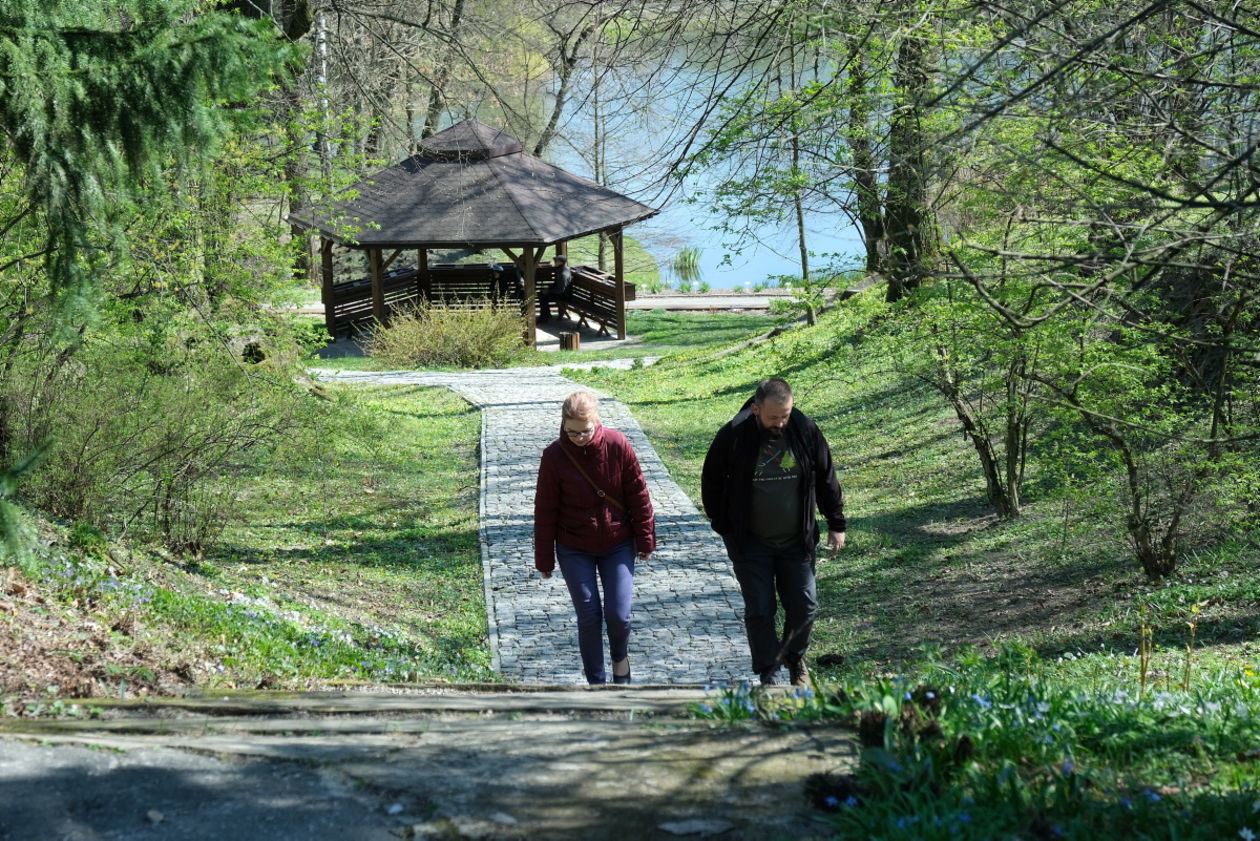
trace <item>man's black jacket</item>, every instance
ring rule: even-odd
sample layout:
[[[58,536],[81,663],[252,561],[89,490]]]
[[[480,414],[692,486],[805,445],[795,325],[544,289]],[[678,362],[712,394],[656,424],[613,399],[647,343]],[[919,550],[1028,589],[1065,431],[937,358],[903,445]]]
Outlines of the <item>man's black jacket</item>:
[[[751,516],[753,474],[761,439],[761,431],[756,417],[750,412],[750,399],[737,415],[719,430],[707,453],[702,473],[702,504],[714,530],[739,548],[744,542]],[[829,446],[816,424],[794,407],[783,434],[802,470],[802,514],[801,533],[804,544],[812,552],[820,539],[815,510],[820,511],[827,521],[829,530],[840,532],[846,531],[842,492],[836,477]]]

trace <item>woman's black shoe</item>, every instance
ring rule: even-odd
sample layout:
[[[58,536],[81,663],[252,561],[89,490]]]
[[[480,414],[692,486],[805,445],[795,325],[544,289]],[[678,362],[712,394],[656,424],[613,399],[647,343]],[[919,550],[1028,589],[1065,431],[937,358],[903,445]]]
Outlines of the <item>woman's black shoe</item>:
[[[631,671],[629,670],[628,657],[621,661],[622,662],[626,663],[627,669],[625,675],[616,675],[616,664],[613,665],[613,677],[612,679],[614,684],[625,685],[631,684]]]

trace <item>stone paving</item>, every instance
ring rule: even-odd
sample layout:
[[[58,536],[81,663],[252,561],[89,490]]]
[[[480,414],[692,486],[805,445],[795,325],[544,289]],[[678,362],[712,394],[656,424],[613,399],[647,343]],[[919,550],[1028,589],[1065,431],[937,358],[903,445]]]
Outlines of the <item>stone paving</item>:
[[[532,526],[533,496],[541,451],[558,435],[562,399],[583,386],[563,377],[556,367],[466,372],[368,372],[315,370],[310,373],[321,381],[368,385],[425,385],[452,389],[482,411],[480,539],[493,666],[507,679],[526,684],[583,684],[573,609],[559,571],[548,581],[533,571]],[[742,620],[743,603],[723,547],[706,520],[668,474],[663,463],[624,404],[591,388],[600,398],[602,423],[626,434],[638,454],[655,509],[658,549],[650,562],[637,566],[630,655],[635,684],[724,684],[749,679],[751,670]]]

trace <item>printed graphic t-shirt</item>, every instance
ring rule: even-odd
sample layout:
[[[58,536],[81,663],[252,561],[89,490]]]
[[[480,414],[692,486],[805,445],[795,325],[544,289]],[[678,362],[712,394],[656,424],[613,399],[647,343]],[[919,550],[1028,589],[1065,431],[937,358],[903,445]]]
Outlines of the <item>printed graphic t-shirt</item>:
[[[773,438],[763,431],[753,475],[752,518],[750,530],[761,543],[774,548],[787,548],[800,541],[800,524],[802,520],[800,484],[803,474],[784,436]]]

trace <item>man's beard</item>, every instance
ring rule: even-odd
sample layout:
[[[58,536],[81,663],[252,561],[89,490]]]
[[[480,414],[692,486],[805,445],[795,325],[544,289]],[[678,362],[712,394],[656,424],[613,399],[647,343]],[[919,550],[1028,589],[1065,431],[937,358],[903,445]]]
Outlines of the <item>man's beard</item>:
[[[781,438],[783,433],[782,428],[776,427],[766,427],[765,430],[769,438],[776,439]]]

